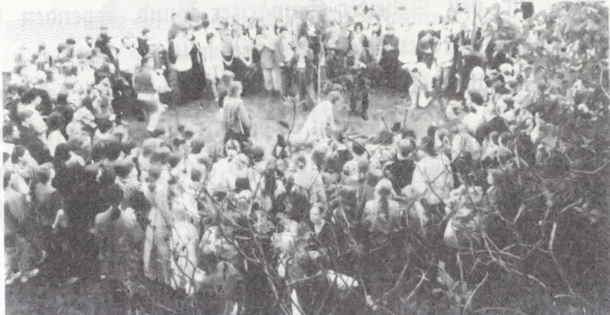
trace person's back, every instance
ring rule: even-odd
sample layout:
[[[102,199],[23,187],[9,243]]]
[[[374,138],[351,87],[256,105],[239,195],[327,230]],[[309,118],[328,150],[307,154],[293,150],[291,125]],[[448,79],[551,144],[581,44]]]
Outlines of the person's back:
[[[22,225],[27,217],[27,202],[25,196],[12,189],[4,189],[4,200],[5,236],[12,235],[19,232],[23,228]]]
[[[34,192],[33,196],[36,203],[36,215],[37,215],[39,224],[46,226],[50,226],[53,222],[57,211],[63,208],[63,202],[61,197],[55,188],[46,184],[38,183],[34,188]]]
[[[420,193],[424,193],[423,198],[431,205],[442,203],[444,199],[448,198],[450,192],[453,188],[453,174],[451,173],[450,162],[448,158],[444,155],[432,156],[429,155],[424,157],[417,163],[413,175],[412,184]]]
[[[186,71],[192,68],[192,61],[190,56],[190,52],[192,47],[192,43],[187,40],[184,34],[180,33],[181,34],[172,40],[174,52],[176,58],[173,64],[175,70],[181,72]]]
[[[133,81],[135,93],[155,93],[156,91],[153,84],[153,70],[146,68],[140,68],[134,75]]]
[[[239,118],[239,113],[241,102],[242,101],[231,97],[227,97],[224,102],[223,119],[226,130],[238,133],[241,132],[241,128]]]
[[[410,159],[398,159],[393,162],[390,171],[393,177],[392,183],[395,191],[399,191],[403,188],[411,183],[412,176],[415,169],[415,163]]]

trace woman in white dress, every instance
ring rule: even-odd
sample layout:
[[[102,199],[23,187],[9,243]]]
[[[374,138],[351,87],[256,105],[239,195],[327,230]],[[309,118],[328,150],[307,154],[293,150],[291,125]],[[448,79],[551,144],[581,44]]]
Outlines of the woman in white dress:
[[[170,249],[169,244],[172,222],[168,201],[168,178],[161,173],[168,173],[152,167],[147,173],[142,189],[144,194],[151,206],[148,218],[149,222],[145,232],[144,249],[143,253],[144,271],[145,275],[149,278],[166,284],[170,284]]]
[[[311,143],[316,141],[330,138],[335,127],[334,113],[333,106],[339,103],[342,98],[340,92],[334,91],[328,95],[326,100],[317,105],[310,113],[302,128],[298,133],[294,134],[290,140],[294,144]]]
[[[205,276],[205,272],[198,267],[199,262],[197,250],[200,232],[200,217],[197,204],[197,197],[203,188],[203,179],[201,171],[195,170],[189,174],[185,173],[179,174],[178,182],[171,186],[170,190],[173,191],[171,200],[173,220],[170,243],[171,255],[170,272],[171,270],[171,285],[174,289],[183,288],[188,295],[194,294],[197,289],[199,282],[203,280]]]
[[[216,102],[218,102],[218,97],[217,84],[221,77],[222,73],[224,70],[224,59],[222,55],[222,51],[221,40],[219,37],[218,33],[211,32],[207,34],[207,45],[205,49],[204,62],[204,66],[206,78],[211,88]]]

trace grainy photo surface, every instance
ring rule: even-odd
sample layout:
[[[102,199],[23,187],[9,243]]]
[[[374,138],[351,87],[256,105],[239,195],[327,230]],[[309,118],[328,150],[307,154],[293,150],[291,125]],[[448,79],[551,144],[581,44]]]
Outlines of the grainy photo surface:
[[[225,315],[428,314],[610,314],[608,283],[609,252],[610,92],[608,55],[608,5],[602,1],[568,2],[500,0],[428,1],[295,0],[145,1],[12,0],[0,9],[3,123],[3,274],[6,314],[221,314]]]

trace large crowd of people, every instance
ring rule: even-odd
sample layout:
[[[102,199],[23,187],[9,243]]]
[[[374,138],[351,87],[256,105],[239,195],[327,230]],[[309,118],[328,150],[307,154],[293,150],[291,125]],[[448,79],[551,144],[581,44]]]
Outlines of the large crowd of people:
[[[137,37],[112,38],[102,26],[98,39],[68,39],[55,50],[42,46],[33,55],[21,56],[6,88],[3,135],[5,243],[7,258],[7,283],[25,282],[41,273],[68,283],[101,278],[120,279],[131,271],[190,295],[212,279],[221,279],[233,270],[247,280],[254,269],[240,258],[239,248],[250,238],[243,230],[272,235],[270,248],[263,250],[272,257],[270,264],[287,282],[325,270],[325,276],[343,279],[342,287],[355,287],[364,280],[371,302],[383,291],[375,282],[384,278],[378,258],[384,255],[371,250],[399,228],[415,228],[446,252],[467,242],[467,231],[477,224],[477,205],[484,203],[512,211],[508,161],[515,157],[526,166],[544,161],[556,141],[546,132],[551,127],[527,107],[537,98],[536,69],[517,56],[517,52],[481,27],[473,34],[470,12],[459,6],[422,30],[407,22],[388,24],[372,7],[358,6],[343,20],[323,20],[313,11],[299,25],[278,19],[271,23],[252,18],[245,21],[210,21],[205,13],[174,14],[166,44],[145,30]],[[374,136],[348,137],[335,127],[332,108],[345,99],[353,113],[367,119],[368,89],[383,86],[393,88],[410,100],[413,110],[434,102],[443,103],[447,124],[429,127],[422,138],[400,122],[383,129]],[[303,129],[287,135],[278,135],[273,151],[251,141],[252,120],[247,96],[263,89],[270,98],[292,95],[313,105]],[[207,95],[221,108],[225,139],[211,139],[186,123],[162,127],[158,121],[165,111],[189,102],[199,102]],[[146,139],[133,139],[128,127],[131,119],[146,120]],[[312,292],[297,286],[294,292],[300,308],[308,313]],[[317,80],[336,83],[344,88],[328,92]],[[356,278],[356,267],[368,270],[364,279]],[[516,26],[522,22],[523,12],[513,12]],[[364,255],[363,263],[353,264],[355,255]],[[515,136],[515,130],[528,130],[528,136]],[[323,102],[313,104],[319,93]]]

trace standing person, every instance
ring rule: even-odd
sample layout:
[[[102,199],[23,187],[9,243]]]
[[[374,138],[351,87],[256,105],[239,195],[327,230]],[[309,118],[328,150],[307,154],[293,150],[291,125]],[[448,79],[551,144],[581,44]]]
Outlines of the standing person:
[[[204,60],[204,66],[206,78],[213,94],[215,102],[218,102],[219,98],[217,87],[218,82],[224,70],[224,60],[222,52],[221,37],[220,39],[218,33],[212,32],[207,34],[207,45],[205,49]]]
[[[233,33],[231,29],[227,26],[226,28],[219,32],[220,36],[220,42],[221,54],[223,59],[224,69],[228,70],[233,71],[234,67],[235,51],[233,44]],[[222,71],[221,74],[222,77]]]
[[[277,51],[277,56],[281,74],[281,80],[283,84],[281,91],[282,95],[286,95],[290,94],[293,82],[291,65],[294,57],[293,41],[290,31],[285,27],[280,27],[279,32],[279,37]]]
[[[46,144],[50,154],[53,157],[55,154],[55,150],[57,146],[63,143],[67,142],[63,134],[62,135],[62,130],[65,126],[64,116],[58,112],[54,112],[47,118],[47,135]]]
[[[483,66],[483,58],[475,51],[474,51],[470,45],[463,45],[458,50],[461,57],[458,62],[457,69],[458,78],[456,86],[457,97],[466,97],[465,93],[469,85],[471,72],[475,67],[479,67]]]
[[[414,65],[410,72],[411,76],[413,79],[413,84],[409,88],[409,94],[412,104],[423,108],[428,106],[432,102],[433,84],[434,75],[435,71],[432,67],[432,58],[428,56],[426,62],[420,62]]]
[[[409,89],[413,82],[413,79],[410,73],[410,71],[417,62],[416,48],[417,44],[417,31],[414,26],[412,20],[405,25],[402,26],[399,35],[399,56],[398,58],[401,65],[399,72],[399,84],[398,89],[408,95]]]
[[[225,100],[223,115],[223,118],[225,130],[225,142],[234,139],[243,142],[247,141],[250,136],[250,133],[252,129],[252,121],[250,115],[245,108],[243,101],[241,98],[242,86],[241,82],[235,81],[231,83],[228,97]]]
[[[394,33],[394,27],[391,25],[386,25],[386,32],[383,39],[383,46],[381,59],[380,64],[383,70],[385,83],[386,86],[395,87],[396,85],[396,75],[399,65],[398,57],[399,53],[398,49],[399,41],[398,37]]]
[[[105,55],[109,58],[110,62],[114,63],[114,56],[110,48],[110,42],[111,38],[108,34],[108,29],[106,26],[102,26],[101,28],[100,26],[100,32],[99,36],[96,40],[95,43],[95,47],[99,49],[101,53]]]
[[[139,66],[141,61],[141,57],[136,49],[133,48],[132,40],[128,37],[124,37],[120,40],[123,46],[119,51],[117,57],[118,64],[120,73],[127,82],[131,85],[133,75],[136,70]]]
[[[234,73],[228,70],[224,70],[222,75],[219,83],[220,83],[218,87],[219,99],[218,104],[220,108],[223,108],[224,104],[224,100],[228,97],[232,83],[233,83],[235,77]]]
[[[164,92],[168,89],[167,84],[162,80],[165,80],[163,76],[156,72],[154,68],[154,60],[149,56],[147,56],[142,59],[141,66],[136,73],[133,80],[134,88],[137,94],[137,98],[145,104],[145,108],[148,118],[147,130],[151,132],[156,129],[161,113],[164,111],[166,106],[160,103],[159,96],[159,92]]]
[[[276,52],[278,38],[274,33],[272,28],[267,25],[264,25],[262,34],[256,39],[256,46],[261,58],[260,63],[263,74],[264,83],[264,87],[268,97],[271,96],[275,96],[281,89],[280,72]]]
[[[415,164],[411,155],[415,149],[415,142],[410,137],[405,139],[401,139],[397,144],[397,153],[389,169],[389,177],[396,192],[402,191],[402,189],[411,183],[413,173],[415,168]]]
[[[350,34],[350,54],[354,57],[356,61],[360,61],[362,59],[365,52],[365,36],[363,32],[363,26],[361,22],[356,22],[353,27],[353,30]]]
[[[422,148],[417,154],[421,157],[416,164],[412,179],[411,184],[420,196],[422,196],[423,205],[429,212],[428,217],[442,218],[445,215],[443,207],[444,202],[449,198],[451,190],[454,188],[454,180],[449,158],[443,154],[437,154],[434,148],[434,142],[432,138],[428,137],[424,137],[421,141],[420,147]]]
[[[247,93],[252,91],[252,85],[250,82],[255,71],[254,66],[253,57],[254,41],[247,35],[243,26],[237,25],[235,29],[232,31],[233,39],[233,53],[234,55],[233,64],[230,70],[234,73],[237,80],[244,83],[244,92]]]
[[[150,49],[148,41],[150,34],[150,30],[146,28],[144,28],[141,33],[141,36],[137,38],[137,50],[141,57],[143,57],[149,53]]]
[[[313,88],[314,65],[313,62],[314,59],[313,52],[309,47],[307,37],[301,36],[298,41],[298,43],[293,61],[293,65],[296,79],[297,89],[297,93],[300,100],[305,100],[309,103],[315,99]]]
[[[435,49],[435,56],[437,64],[440,68],[441,74],[441,91],[446,94],[449,90],[449,86],[451,79],[454,55],[454,47],[453,43],[450,39],[449,35],[447,31],[443,30],[441,33],[441,38]]]
[[[176,72],[177,78],[177,89],[174,101],[176,105],[181,104],[185,101],[185,96],[187,93],[187,89],[189,85],[189,72],[192,67],[192,62],[190,54],[192,47],[192,42],[187,39],[187,35],[188,25],[181,23],[177,25],[179,29],[175,37],[171,40],[169,50],[169,58],[173,68]]]
[[[32,269],[33,265],[33,247],[27,238],[27,227],[31,222],[32,213],[30,205],[28,191],[22,192],[14,188],[13,178],[20,176],[10,171],[5,171],[3,175],[4,191],[4,215],[5,223],[4,230],[6,261],[5,266],[8,267],[7,274],[7,279],[5,285],[9,285],[19,278],[21,282],[26,282],[30,276],[35,276],[39,272],[37,268]]]
[[[203,52],[200,48],[199,41],[199,37],[193,32],[195,32],[202,27],[200,21],[193,21],[194,27],[193,31],[188,33],[187,38],[192,44],[189,54],[191,59],[192,66],[189,77],[188,96],[187,94],[188,100],[195,100],[201,97],[205,88],[206,82],[203,58]]]
[[[346,64],[349,69],[349,74],[346,86],[349,93],[350,109],[350,113],[353,114],[359,113],[363,120],[368,120],[368,113],[367,113],[369,104],[368,91],[368,84],[366,79],[367,75],[367,67],[362,61],[358,60],[353,56],[348,56],[347,59]],[[357,111],[358,103],[360,103],[360,107]]]
[[[163,171],[156,167],[150,169],[147,173],[142,188],[142,190],[151,207],[148,218],[149,222],[145,232],[143,252],[143,267],[145,276],[150,279],[166,284],[170,284],[170,260],[171,254],[169,246],[171,219],[169,211],[168,195],[169,189],[166,176],[162,176]]]
[[[377,83],[381,83],[381,69],[379,65],[381,58],[382,52],[383,38],[381,30],[381,25],[378,21],[374,21],[371,27],[371,29],[366,38],[367,39],[366,56],[367,54],[366,62],[368,66],[370,76],[373,81]]]

